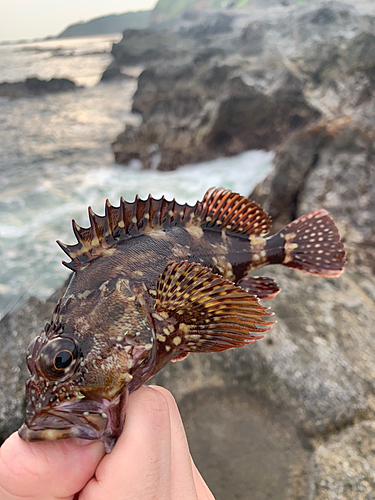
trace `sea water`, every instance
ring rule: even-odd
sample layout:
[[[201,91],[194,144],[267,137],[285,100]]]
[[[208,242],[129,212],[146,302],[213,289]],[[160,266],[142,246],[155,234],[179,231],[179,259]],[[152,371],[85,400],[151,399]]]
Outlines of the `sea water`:
[[[212,186],[226,187],[248,196],[251,191],[272,169],[273,154],[265,151],[252,151],[233,157],[182,167],[172,172],[144,171],[134,162],[129,166],[115,165],[110,144],[128,123],[136,126],[142,118],[131,113],[132,98],[137,86],[136,80],[98,84],[101,74],[112,59],[110,52],[112,41],[118,41],[119,36],[47,41],[38,43],[0,46],[0,81],[18,81],[34,76],[45,79],[56,77],[70,78],[83,87],[77,91],[18,99],[0,98],[0,317],[33,294],[41,299],[48,297],[69,276],[69,272],[61,263],[64,254],[54,241],[58,239],[70,244],[74,243],[70,222],[73,217],[82,226],[88,226],[87,208],[89,204],[97,214],[103,215],[106,198],[117,207],[121,196],[128,201],[133,201],[136,194],[144,198],[150,193],[157,198],[163,195],[168,199],[176,198],[179,203],[187,202],[193,204]],[[128,71],[135,77],[141,68],[132,68]]]

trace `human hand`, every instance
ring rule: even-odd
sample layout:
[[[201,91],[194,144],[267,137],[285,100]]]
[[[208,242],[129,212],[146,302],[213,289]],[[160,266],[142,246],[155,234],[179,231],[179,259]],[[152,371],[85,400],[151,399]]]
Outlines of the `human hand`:
[[[141,388],[130,395],[124,429],[113,450],[109,455],[105,455],[103,444],[99,441],[92,441],[72,439],[57,441],[24,443],[16,432],[6,440],[0,449],[0,500],[112,500],[215,500],[195,466],[190,454],[181,418],[176,404],[171,394],[163,388],[152,386]]]

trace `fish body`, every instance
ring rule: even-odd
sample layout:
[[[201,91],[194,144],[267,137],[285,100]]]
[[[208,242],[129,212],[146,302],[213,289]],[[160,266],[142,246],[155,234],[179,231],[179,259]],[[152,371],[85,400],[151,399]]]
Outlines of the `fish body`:
[[[107,203],[105,216],[98,216],[89,208],[90,228],[80,228],[73,220],[73,229],[78,243],[74,245],[59,244],[72,260],[64,264],[74,272],[66,292],[56,307],[51,321],[29,346],[27,357],[30,376],[26,383],[27,406],[25,423],[18,432],[25,441],[61,439],[71,437],[102,440],[110,452],[124,424],[127,396],[154,375],[170,361],[182,360],[191,352],[217,352],[251,343],[262,337],[272,324],[268,310],[259,303],[259,299],[270,299],[280,291],[272,279],[248,275],[253,271],[268,264],[281,264],[316,276],[335,277],[342,273],[346,257],[337,228],[325,210],[317,210],[292,222],[277,234],[269,237],[270,218],[258,205],[229,190],[213,188],[193,207],[162,199],[135,200],[132,204],[122,200],[118,208]]]

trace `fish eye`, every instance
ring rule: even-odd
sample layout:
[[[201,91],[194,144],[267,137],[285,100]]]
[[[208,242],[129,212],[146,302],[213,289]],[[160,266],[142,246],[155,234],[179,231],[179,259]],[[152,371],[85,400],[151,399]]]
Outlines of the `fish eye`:
[[[61,350],[56,354],[54,358],[53,365],[55,370],[63,370],[69,366],[73,361],[74,360],[72,351],[67,350]]]
[[[76,361],[79,356],[79,350],[74,340],[67,338],[60,338],[58,339],[53,339],[46,344],[41,351],[38,364],[42,372],[49,378],[55,379],[63,377],[67,373],[71,371],[76,365]]]

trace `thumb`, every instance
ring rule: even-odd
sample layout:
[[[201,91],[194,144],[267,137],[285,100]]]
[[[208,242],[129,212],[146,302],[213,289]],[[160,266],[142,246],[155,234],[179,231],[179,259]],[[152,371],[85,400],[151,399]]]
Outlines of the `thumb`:
[[[75,493],[81,490],[94,474],[97,466],[105,453],[103,444],[99,441],[92,441],[73,439],[58,441],[35,442],[27,443],[20,439],[17,433],[13,433],[0,448],[0,500],[15,500],[22,499],[34,500],[72,499]]]

